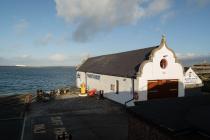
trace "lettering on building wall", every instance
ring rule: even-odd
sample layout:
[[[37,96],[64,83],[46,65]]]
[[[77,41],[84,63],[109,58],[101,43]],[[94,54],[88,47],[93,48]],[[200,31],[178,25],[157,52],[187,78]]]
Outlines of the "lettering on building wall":
[[[87,74],[87,77],[90,78],[98,80],[100,80],[100,75],[92,74]]]
[[[196,78],[190,77],[189,78],[185,78],[185,83],[196,83],[197,82],[197,78],[195,77]]]

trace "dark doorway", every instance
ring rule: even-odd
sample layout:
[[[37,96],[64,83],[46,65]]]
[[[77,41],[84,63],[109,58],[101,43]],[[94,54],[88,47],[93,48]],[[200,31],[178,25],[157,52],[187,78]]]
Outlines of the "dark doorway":
[[[116,94],[120,93],[119,92],[119,82],[120,81],[116,80]]]

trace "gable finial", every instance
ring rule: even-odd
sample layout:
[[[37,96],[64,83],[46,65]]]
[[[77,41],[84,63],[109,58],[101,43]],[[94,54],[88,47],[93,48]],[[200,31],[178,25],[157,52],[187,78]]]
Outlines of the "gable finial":
[[[166,39],[165,35],[162,35],[161,44],[165,44],[166,43]]]

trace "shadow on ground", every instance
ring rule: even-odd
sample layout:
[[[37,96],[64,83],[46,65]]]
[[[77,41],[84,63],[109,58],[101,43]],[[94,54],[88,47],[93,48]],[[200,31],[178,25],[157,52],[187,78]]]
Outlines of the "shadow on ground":
[[[14,95],[10,96],[0,97],[0,110],[1,108],[0,115],[0,139],[5,140],[19,140],[21,136],[21,133],[23,121],[25,107],[23,99],[24,99],[25,95]]]
[[[65,131],[69,132],[71,135],[73,140],[91,139],[92,140],[105,140],[109,139],[116,140],[121,139],[119,140],[127,139],[128,135],[128,117],[125,110],[123,106],[113,102],[106,99],[102,100],[97,100],[96,97],[79,97],[75,95],[66,95],[69,96],[64,99],[60,98],[59,100],[55,100],[47,102],[36,102],[32,104],[30,110],[26,116],[26,123],[24,135],[24,140],[30,140],[28,139],[38,140],[55,139]]]

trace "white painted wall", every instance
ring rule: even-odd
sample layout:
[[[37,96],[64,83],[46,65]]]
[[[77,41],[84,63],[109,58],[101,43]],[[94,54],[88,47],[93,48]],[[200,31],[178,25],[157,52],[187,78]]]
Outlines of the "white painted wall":
[[[77,71],[76,74],[76,85],[79,89],[81,86],[81,85],[83,82],[86,83],[85,78],[85,72],[81,72]]]
[[[175,62],[175,58],[173,52],[167,48],[165,44],[162,46],[160,46],[160,49],[156,51],[151,59],[151,61],[147,61],[144,66],[141,72],[140,73],[140,77],[138,77],[139,85],[139,101],[147,100],[147,88],[148,80],[152,80],[171,79],[178,79],[179,82],[178,87],[178,96],[183,98],[184,94],[183,73],[183,68],[180,64]],[[164,69],[163,70],[160,66],[160,62],[163,58],[167,60],[168,64],[166,68]]]
[[[104,97],[115,101],[122,104],[125,104],[125,102],[133,98],[132,87],[132,80],[131,78],[127,78],[121,77],[105,75],[97,74],[95,75],[100,75],[100,80],[92,78],[91,78],[87,76],[87,87],[88,89],[92,89],[94,88],[98,90],[96,91],[103,90],[104,92]],[[81,78],[77,77],[77,87],[79,88],[82,82],[86,83],[85,78],[85,73],[83,72],[79,72],[78,70],[77,74],[79,73]],[[120,93],[116,94],[116,80],[120,81],[119,82],[119,92]],[[137,86],[138,84],[136,79],[134,79],[134,83],[136,88],[135,91],[139,90],[137,88]],[[132,102],[130,102],[126,105],[130,106],[134,105],[133,100]],[[111,84],[115,85],[115,90],[111,90]],[[93,73],[86,73],[87,75],[90,74],[95,74]]]
[[[198,76],[193,70],[191,67],[185,72],[184,77],[184,84],[187,85],[202,85],[202,81]]]

